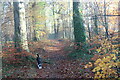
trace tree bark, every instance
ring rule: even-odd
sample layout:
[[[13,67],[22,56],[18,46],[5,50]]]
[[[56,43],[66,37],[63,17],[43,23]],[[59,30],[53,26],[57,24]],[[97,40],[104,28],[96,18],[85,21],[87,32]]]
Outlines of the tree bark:
[[[55,7],[55,3],[53,1],[53,20],[54,24],[53,22],[54,31],[55,37],[54,35],[55,40],[57,36],[56,33],[57,35],[57,29],[55,17],[56,19],[56,17],[54,9]]]
[[[15,46],[18,52],[21,52],[19,51],[25,50],[29,52],[28,44],[27,39],[26,23],[25,16],[25,11],[24,2],[23,4],[22,0],[18,0],[22,2],[13,2],[14,10],[14,24],[15,30],[14,34],[15,34],[14,40],[15,42]]]
[[[106,35],[107,39],[109,37],[108,30],[108,25],[107,20],[107,16],[104,16],[104,23]],[[106,15],[106,5],[105,0],[104,1],[104,15]]]
[[[95,15],[94,23],[95,27],[95,29],[94,30],[96,35],[98,35],[98,25],[97,20],[97,16]]]
[[[89,39],[91,39],[91,32],[89,24],[90,26],[89,22],[87,25],[88,29]]]
[[[2,17],[0,15],[0,53],[2,53],[2,26],[1,28],[2,21]],[[0,3],[0,13],[4,12],[3,11],[2,7],[3,9],[2,4],[2,3]]]
[[[118,35],[120,38],[120,16],[118,16],[118,33],[119,31]],[[118,3],[118,15],[120,15],[120,0]],[[119,43],[120,43],[120,42],[119,41]]]
[[[83,49],[84,46],[81,46],[81,44],[84,45],[86,41],[85,30],[83,23],[83,20],[79,11],[78,5],[79,7],[79,2],[73,2],[73,19],[74,33],[75,41],[78,47],[80,47],[80,45]]]

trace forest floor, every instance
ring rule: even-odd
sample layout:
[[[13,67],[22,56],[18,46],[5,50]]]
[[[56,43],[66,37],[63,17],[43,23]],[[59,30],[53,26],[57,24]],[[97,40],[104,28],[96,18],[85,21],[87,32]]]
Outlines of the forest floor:
[[[23,51],[18,53],[14,47],[14,42],[9,42],[5,44],[4,43],[2,54],[0,54],[0,58],[2,58],[2,77],[5,78],[91,78],[96,77],[96,73],[98,78],[106,78],[111,77],[109,78],[115,77],[115,78],[119,77],[119,61],[117,58],[119,52],[119,48],[120,46],[118,40],[120,39],[116,36],[110,39],[102,38],[98,39],[98,37],[93,38],[90,42],[88,40],[87,46],[86,46],[89,51],[87,52],[83,52],[86,51],[81,49],[83,48],[81,48],[77,51],[75,51],[76,47],[72,41],[66,40],[45,40],[30,42],[28,42],[29,46],[30,52]],[[43,65],[42,63],[43,68],[38,70],[36,58],[36,53],[38,53],[41,57],[43,61]],[[99,69],[104,69],[101,74],[98,74],[102,71]],[[106,73],[106,70],[107,71],[109,72]],[[103,75],[104,70],[105,72]],[[103,76],[98,76],[101,75]],[[109,53],[108,51],[109,49]]]
[[[84,75],[87,75],[87,73],[83,75],[83,73],[83,71],[81,74],[80,70],[81,71],[83,70],[84,72],[84,65],[85,65],[84,62],[79,62],[81,61],[73,59],[71,60],[68,56],[68,55],[71,51],[66,50],[64,49],[68,47],[68,45],[66,44],[61,43],[63,42],[55,41],[53,39],[53,42],[56,43],[52,46],[46,46],[46,51],[48,52],[48,56],[47,54],[49,60],[50,60],[54,63],[50,64],[43,64],[43,69],[39,70],[38,68],[37,71],[37,78],[41,77],[44,78],[78,78],[85,77]]]
[[[84,66],[90,61],[85,59],[84,60],[82,59],[73,59],[69,57],[68,58],[68,54],[72,52],[72,49],[69,49],[70,44],[69,42],[65,42],[56,40],[51,40],[49,41],[53,44],[49,45],[44,45],[44,50],[45,50],[44,54],[40,54],[42,58],[50,62],[48,63],[43,63],[43,67],[42,69],[38,69],[37,67],[37,63],[36,61],[34,62],[29,62],[31,61],[25,62],[21,62],[25,65],[21,65],[21,67],[18,63],[19,67],[12,67],[8,70],[4,73],[6,74],[3,73],[3,76],[6,78],[19,78],[17,77],[24,78],[88,78],[93,76],[93,74],[89,68],[84,68]],[[41,52],[41,48],[37,48],[39,49],[35,49],[34,52],[39,52],[37,53]],[[9,67],[7,64],[7,66],[3,65],[4,68]],[[38,51],[35,51],[36,50]]]

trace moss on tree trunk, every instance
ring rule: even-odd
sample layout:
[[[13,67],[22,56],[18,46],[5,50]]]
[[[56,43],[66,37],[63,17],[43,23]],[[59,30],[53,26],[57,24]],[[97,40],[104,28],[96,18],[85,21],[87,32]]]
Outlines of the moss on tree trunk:
[[[73,22],[74,32],[74,36],[76,44],[78,47],[79,48],[85,48],[85,46],[83,46],[87,43],[86,42],[85,29],[83,24],[83,20],[81,14],[80,14],[78,6],[79,6],[79,2],[73,2]]]

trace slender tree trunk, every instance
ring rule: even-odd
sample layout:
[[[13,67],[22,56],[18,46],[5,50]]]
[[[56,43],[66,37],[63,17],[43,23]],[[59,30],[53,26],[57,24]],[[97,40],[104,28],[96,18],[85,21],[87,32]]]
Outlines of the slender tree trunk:
[[[104,16],[104,23],[106,34],[107,39],[109,37],[108,30],[108,25],[107,20],[107,16]],[[106,5],[105,0],[104,1],[104,15],[106,15]]]
[[[36,35],[35,24],[36,21],[33,15],[32,17],[33,29],[33,41],[37,41],[38,39]]]
[[[57,31],[56,27],[56,23],[55,16],[54,8],[55,6],[53,1],[53,21],[54,23],[53,24],[55,36],[53,37],[56,38]]]
[[[1,28],[2,21],[2,17],[0,16],[0,53],[2,53],[2,26]],[[0,14],[3,12],[3,8],[2,10],[3,6],[2,8],[2,3],[0,3]]]
[[[63,39],[65,39],[65,25],[64,14],[62,16],[62,21],[63,33]]]
[[[67,36],[67,19],[65,19],[65,24],[64,22],[65,30],[65,38],[69,38]]]
[[[87,26],[88,27],[89,39],[91,39],[91,33],[89,25],[89,22]]]
[[[46,28],[48,28],[48,32],[46,32],[52,34],[52,30],[53,32],[51,22],[52,22],[51,17],[50,15],[52,11],[50,5],[48,8],[48,6],[44,9],[47,9],[45,11],[45,15],[47,18],[45,22],[46,22],[45,26],[46,24]]]
[[[68,38],[69,39],[71,40],[71,32],[70,19],[70,14],[69,16],[70,12],[70,2],[66,3],[68,4],[68,16],[69,14],[68,19],[68,28],[69,26]]]
[[[2,36],[1,33],[2,35],[1,25],[0,26],[0,53],[2,53]]]
[[[23,50],[29,51],[27,39],[27,35],[26,31],[27,33],[26,28],[25,14],[25,9],[24,4],[21,0],[21,2],[13,2],[14,10],[14,19],[15,33],[14,31],[15,37],[14,39],[15,43],[15,47],[17,48],[17,52],[18,50],[19,52]]]
[[[94,27],[95,25],[94,31],[97,36],[98,34],[98,18],[97,14],[98,14],[97,6],[94,6],[94,16],[95,14],[94,18],[93,22],[94,20]],[[94,5],[97,5],[95,3],[94,1]]]
[[[95,15],[94,23],[95,27],[95,29],[94,30],[96,35],[98,35],[98,25],[97,20],[97,16]]]
[[[118,30],[119,28],[118,33],[118,37],[120,37],[120,16],[118,16]],[[120,15],[120,0],[118,3],[118,15]],[[118,67],[117,72],[120,72],[120,69]],[[119,53],[117,56],[118,57],[120,56],[120,55]],[[118,43],[119,45],[119,40]],[[119,50],[120,50],[120,49],[119,48]],[[118,58],[118,59],[119,59],[120,58]]]
[[[118,16],[118,31],[119,33],[118,32],[118,37],[120,37],[120,16]],[[118,15],[120,15],[120,0],[118,3]],[[119,43],[120,43],[120,42],[119,41]]]
[[[58,38],[59,30],[60,26],[59,19],[57,19],[57,28],[56,26],[57,30],[56,28],[56,35],[55,33],[56,37],[57,38]]]
[[[1,14],[0,19],[0,56],[1,54],[2,52],[2,25],[1,27],[2,21],[2,17],[3,9],[3,5],[0,1],[0,16]],[[0,79],[2,80],[2,57],[1,55],[0,57]]]
[[[32,4],[32,9],[33,7],[32,14],[32,18],[33,30],[33,41],[37,41],[38,39],[36,33],[37,35],[35,28],[36,18],[34,17],[35,15],[36,7],[35,9],[36,4],[35,0]]]

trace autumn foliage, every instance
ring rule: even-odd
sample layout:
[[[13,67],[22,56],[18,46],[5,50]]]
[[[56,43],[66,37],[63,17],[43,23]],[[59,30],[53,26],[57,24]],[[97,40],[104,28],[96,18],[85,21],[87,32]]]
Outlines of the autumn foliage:
[[[119,55],[118,57],[119,49],[119,47],[120,45],[119,45],[117,40],[120,38],[117,36],[115,36],[109,39],[102,38],[98,36],[96,37],[95,38],[93,42],[93,44],[97,44],[94,49],[96,50],[94,53],[95,55],[90,59],[94,61],[93,63],[89,62],[89,63],[85,65],[85,68],[91,68],[91,67],[93,68],[92,71],[93,72],[95,73],[94,78],[118,78],[118,71],[117,71],[120,66],[120,63],[118,59]],[[93,49],[89,49],[92,50],[93,50]]]

